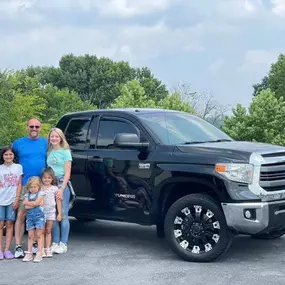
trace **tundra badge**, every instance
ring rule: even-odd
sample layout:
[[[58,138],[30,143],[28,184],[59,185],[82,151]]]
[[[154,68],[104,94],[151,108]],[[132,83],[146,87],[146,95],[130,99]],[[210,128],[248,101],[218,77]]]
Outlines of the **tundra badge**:
[[[139,163],[138,168],[141,169],[149,169],[150,167],[150,163]]]

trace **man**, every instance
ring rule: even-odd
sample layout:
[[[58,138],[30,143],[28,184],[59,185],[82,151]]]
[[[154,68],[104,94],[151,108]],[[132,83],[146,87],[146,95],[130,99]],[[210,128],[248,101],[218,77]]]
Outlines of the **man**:
[[[48,143],[47,139],[40,137],[41,124],[40,121],[35,118],[31,118],[27,123],[27,128],[28,136],[17,139],[13,144],[13,148],[17,155],[19,162],[23,168],[23,177],[22,182],[23,186],[21,196],[17,198],[19,199],[19,204],[17,217],[15,225],[15,239],[16,243],[15,254],[15,258],[20,258],[24,257],[24,252],[21,243],[24,234],[25,226],[25,213],[23,203],[25,190],[25,186],[28,180],[33,176],[40,176],[42,171],[46,166],[46,159],[47,153]],[[37,242],[34,243],[33,252],[35,253],[37,250]]]

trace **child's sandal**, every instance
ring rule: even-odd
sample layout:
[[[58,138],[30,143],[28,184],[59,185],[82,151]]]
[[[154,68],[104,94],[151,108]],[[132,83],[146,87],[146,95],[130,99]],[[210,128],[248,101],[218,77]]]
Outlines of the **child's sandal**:
[[[42,257],[42,253],[38,252],[37,251],[35,258],[34,257],[33,262],[41,262],[43,258]]]
[[[23,258],[23,262],[28,262],[33,260],[33,253],[31,252],[25,251],[25,257]]]

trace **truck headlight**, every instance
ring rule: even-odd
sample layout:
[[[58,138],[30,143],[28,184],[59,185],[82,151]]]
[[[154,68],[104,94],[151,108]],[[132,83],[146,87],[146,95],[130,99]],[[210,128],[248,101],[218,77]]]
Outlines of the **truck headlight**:
[[[218,163],[220,164],[216,164],[215,168],[216,172],[223,176],[232,181],[250,184],[252,183],[254,167],[252,164],[246,164],[226,163]]]

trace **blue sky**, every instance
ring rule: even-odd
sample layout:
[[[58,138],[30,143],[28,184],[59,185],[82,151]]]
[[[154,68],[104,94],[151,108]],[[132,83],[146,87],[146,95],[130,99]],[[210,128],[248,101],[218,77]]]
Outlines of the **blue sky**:
[[[268,71],[272,62],[276,61],[278,54],[285,52],[285,0],[0,0],[0,69],[21,68],[30,65],[57,65],[62,54],[71,53],[78,55],[86,53],[109,57],[115,60],[128,60],[132,66],[148,66],[154,74],[171,88],[179,82],[191,84],[193,91],[206,92],[213,95],[218,102],[234,106],[238,103],[248,106],[252,98],[253,84],[259,82]]]

